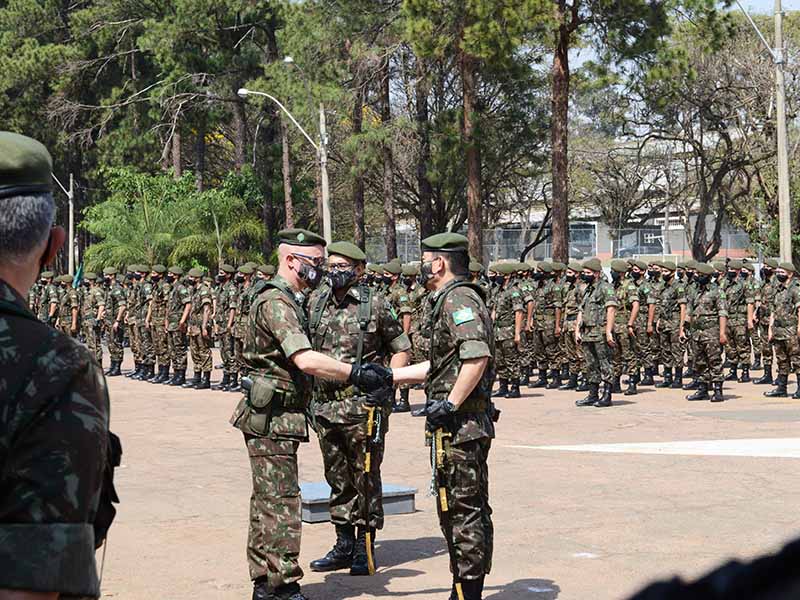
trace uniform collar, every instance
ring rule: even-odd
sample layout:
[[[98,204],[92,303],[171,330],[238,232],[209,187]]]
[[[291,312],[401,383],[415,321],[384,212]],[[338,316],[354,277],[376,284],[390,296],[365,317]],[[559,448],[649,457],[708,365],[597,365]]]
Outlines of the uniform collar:
[[[27,311],[29,308],[26,300],[21,297],[17,290],[0,278],[0,300],[12,303]]]

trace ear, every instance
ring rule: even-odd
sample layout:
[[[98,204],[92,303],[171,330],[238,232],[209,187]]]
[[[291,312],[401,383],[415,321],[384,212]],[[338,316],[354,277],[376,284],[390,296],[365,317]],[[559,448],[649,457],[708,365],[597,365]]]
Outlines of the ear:
[[[58,252],[62,247],[66,239],[66,233],[63,227],[59,226],[51,228],[46,248],[45,253],[42,259],[42,265],[49,265],[53,260]]]

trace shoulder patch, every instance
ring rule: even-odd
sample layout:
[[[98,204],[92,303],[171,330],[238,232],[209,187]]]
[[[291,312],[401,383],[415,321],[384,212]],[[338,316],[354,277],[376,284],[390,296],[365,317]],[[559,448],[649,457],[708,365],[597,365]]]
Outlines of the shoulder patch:
[[[453,313],[453,318],[454,322],[457,326],[474,320],[475,318],[473,311],[470,307],[465,307]]]
[[[512,293],[512,297],[519,297],[520,295],[520,293],[515,291],[513,292]]]

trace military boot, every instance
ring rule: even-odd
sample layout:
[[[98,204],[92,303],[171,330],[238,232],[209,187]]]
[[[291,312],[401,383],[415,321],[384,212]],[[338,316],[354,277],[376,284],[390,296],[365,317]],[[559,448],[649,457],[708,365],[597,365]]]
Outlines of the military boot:
[[[714,382],[714,391],[712,399],[711,397],[711,402],[720,402],[724,401],[723,392],[722,394],[723,382]]]
[[[252,600],[270,600],[271,595],[266,578],[261,581],[257,580],[253,582],[253,589]]]
[[[598,391],[599,389],[599,383],[588,383],[587,386],[588,386],[589,394],[585,397],[583,399],[577,400],[575,404],[580,407],[587,406],[593,406],[599,399]]]
[[[582,392],[589,391],[588,383],[585,378],[583,374],[580,374],[577,379],[577,383],[575,391]]]
[[[465,580],[461,581],[461,587],[464,600],[482,600],[482,595],[484,584],[484,576],[473,580]]]
[[[671,385],[671,389],[682,389],[683,385],[683,367],[676,367],[674,374],[674,378]]]
[[[353,552],[352,563],[350,569],[350,575],[355,576],[366,576],[371,575],[369,567],[367,551],[368,551],[366,540],[366,529],[359,527]],[[377,567],[374,548],[375,532],[375,528],[370,528],[371,538],[369,551],[372,557],[373,567]]]
[[[179,387],[185,385],[186,381],[185,375],[186,371],[185,369],[175,369],[173,379],[168,382],[167,385],[175,386]]]
[[[163,375],[163,365],[158,365],[158,371],[153,376],[146,380],[150,383],[158,383],[161,378]]]
[[[226,391],[227,387],[230,382],[230,376],[228,372],[224,372],[222,378],[218,384],[212,387],[212,389],[220,391]]]
[[[595,402],[594,407],[608,407],[612,406],[612,400],[613,384],[603,383],[603,389],[602,394],[599,399]]]
[[[309,600],[301,591],[298,583],[293,583],[276,587],[267,597],[268,600]]]
[[[197,385],[193,388],[199,390],[206,390],[211,388],[210,380],[211,376],[211,371],[207,371],[202,373],[201,378]]]
[[[796,390],[792,396],[793,399],[800,399],[800,375],[798,375],[797,378],[797,385],[798,383]]]
[[[241,384],[239,374],[235,372],[231,374],[231,381],[226,391],[233,392],[237,392],[241,390]]]
[[[752,370],[759,370],[763,367],[762,366],[761,356],[755,356],[754,362],[752,364],[750,368]]]
[[[562,380],[567,380],[570,376],[570,371],[568,366],[563,366],[561,367],[560,376]]]
[[[638,372],[629,376],[628,381],[628,388],[624,391],[624,395],[628,396],[637,395],[638,393],[637,385],[639,377]]]
[[[684,371],[684,376],[691,378],[695,378],[695,374],[694,370],[690,364]]]
[[[317,572],[327,572],[351,567],[353,560],[353,556],[355,544],[355,529],[353,525],[348,524],[346,525],[335,525],[336,537],[336,541],[333,547],[323,558],[315,560],[310,563],[310,570]]]
[[[760,377],[754,380],[753,383],[758,385],[771,384],[773,383],[772,370],[771,364],[768,363],[764,363],[764,374]]]
[[[727,376],[726,376],[724,380],[727,381],[737,381],[738,379],[737,367],[733,366],[731,369]]]
[[[394,404],[393,412],[400,413],[409,412],[410,410],[409,396],[410,392],[409,388],[400,388],[400,400]]]
[[[664,373],[663,380],[660,382],[655,384],[655,388],[667,388],[671,386],[673,381],[672,376],[672,367],[664,367]]]
[[[530,367],[525,367],[522,371],[522,376],[520,380],[520,385],[525,386],[529,386],[530,384],[530,374],[531,370]]]
[[[749,372],[749,368],[745,366],[741,370],[741,374],[738,380],[738,382],[743,383],[747,383],[751,381],[750,373]]]
[[[766,397],[773,397],[782,398],[788,396],[787,390],[788,376],[784,375],[778,375],[775,382],[775,387],[768,391],[763,394]]]
[[[648,367],[644,369],[644,377],[640,383],[641,385],[650,386],[654,385],[653,372],[652,367]]]
[[[726,359],[722,365],[723,369],[728,368],[734,368],[734,364],[731,360],[727,359]]]
[[[551,369],[551,381],[547,384],[546,389],[558,389],[561,384],[561,375],[560,370],[556,369]]]
[[[708,389],[708,383],[702,382],[698,382],[698,386],[696,390],[693,394],[686,396],[686,400],[692,401],[709,400]]]
[[[131,371],[127,372],[124,376],[128,378],[131,378],[137,375],[141,372],[141,364],[135,360],[134,365],[134,369]]]
[[[154,381],[154,383],[165,384],[163,383],[169,382],[171,378],[169,365],[163,365],[163,374],[159,376],[157,381]]]
[[[535,382],[531,383],[529,387],[534,388],[542,388],[548,386],[547,373],[547,369],[540,367],[538,370],[538,378]]]
[[[200,384],[201,378],[201,372],[194,371],[194,377],[188,380],[186,380],[182,386],[184,388],[193,388]]]
[[[499,387],[497,391],[492,394],[493,397],[507,397],[508,393],[508,380],[500,378],[499,383]]]
[[[139,375],[136,375],[132,378],[134,379],[142,381],[142,380],[146,381],[153,376],[153,372],[154,366],[152,365],[144,365]]]
[[[698,389],[700,383],[697,377],[694,377],[690,382],[690,383],[684,385],[683,388],[685,390],[694,390]]]
[[[121,367],[121,361],[112,361],[109,369],[106,373],[107,378],[108,377],[120,376],[122,375],[120,367]]]
[[[577,388],[577,374],[571,373],[567,375],[568,377],[566,382],[557,389],[561,390],[573,390]]]
[[[622,393],[621,382],[621,376],[617,377],[615,377],[612,382],[612,393]]]
[[[511,387],[510,387],[506,397],[509,398],[520,398],[521,396],[520,387],[520,383],[518,378],[511,380]]]

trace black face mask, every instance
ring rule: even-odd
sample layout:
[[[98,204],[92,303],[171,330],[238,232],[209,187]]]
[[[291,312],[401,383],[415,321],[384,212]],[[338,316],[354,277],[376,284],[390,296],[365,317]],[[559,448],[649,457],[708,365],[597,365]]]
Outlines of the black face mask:
[[[565,278],[567,282],[571,284],[575,282],[577,278],[576,275],[566,275]]]
[[[422,262],[420,265],[420,272],[417,276],[417,283],[423,286],[425,286],[429,280],[433,277],[432,266],[432,262]]]
[[[773,274],[773,271],[770,269],[762,269],[761,274],[764,281],[769,281]]]
[[[110,286],[112,283],[113,279],[109,277],[104,279],[104,282],[106,286]]]
[[[302,261],[298,273],[299,278],[303,280],[309,288],[316,289],[321,282],[324,274],[322,269],[308,264]]]
[[[165,277],[165,281],[168,283],[173,283],[175,280],[175,276],[173,275],[168,275]]]
[[[502,275],[494,275],[489,278],[491,282],[497,285],[502,285],[504,279]]]
[[[776,277],[779,282],[784,283],[788,280],[788,275],[786,274],[777,274]]]
[[[215,278],[216,283],[221,284],[225,282],[226,281],[226,277],[222,275],[217,275]]]
[[[696,279],[697,283],[702,286],[709,284],[711,277],[710,275],[701,274],[697,274]]]
[[[354,269],[340,270],[337,269],[329,272],[327,276],[331,286],[335,290],[343,289],[350,286],[356,279],[356,273]]]
[[[245,279],[245,276],[243,275],[238,275],[235,277],[235,281],[238,283],[244,283]]]
[[[663,273],[663,278],[665,282],[668,282],[674,279],[675,277],[675,273],[671,272],[670,273],[664,274]]]
[[[738,274],[734,271],[727,271],[726,275],[729,281],[732,281],[736,279],[737,275]]]
[[[383,277],[383,283],[388,286],[392,284],[392,278],[388,277]]]
[[[612,282],[616,285],[620,282],[622,277],[622,273],[615,271],[612,270],[611,273]]]
[[[142,275],[138,273],[134,273],[136,274],[133,274],[133,279],[137,281],[141,280],[142,279]]]
[[[648,275],[651,281],[656,281],[660,278],[661,274],[660,272],[653,270],[648,270]]]
[[[407,276],[403,278],[403,283],[406,287],[410,287],[414,283],[415,279],[412,277]]]
[[[580,276],[582,281],[589,284],[594,283],[595,279],[594,275],[586,274],[582,273]]]
[[[642,274],[641,272],[637,271],[630,271],[629,276],[633,281],[637,281],[641,278]]]
[[[696,280],[697,275],[696,274],[691,272],[687,272],[686,274],[686,278],[687,282],[691,282],[695,280]]]
[[[134,279],[134,274],[132,273],[127,273],[126,275],[126,279],[130,281]]]
[[[741,272],[740,273],[740,277],[743,281],[744,280],[748,279],[749,275],[749,272],[747,271],[743,271]]]

